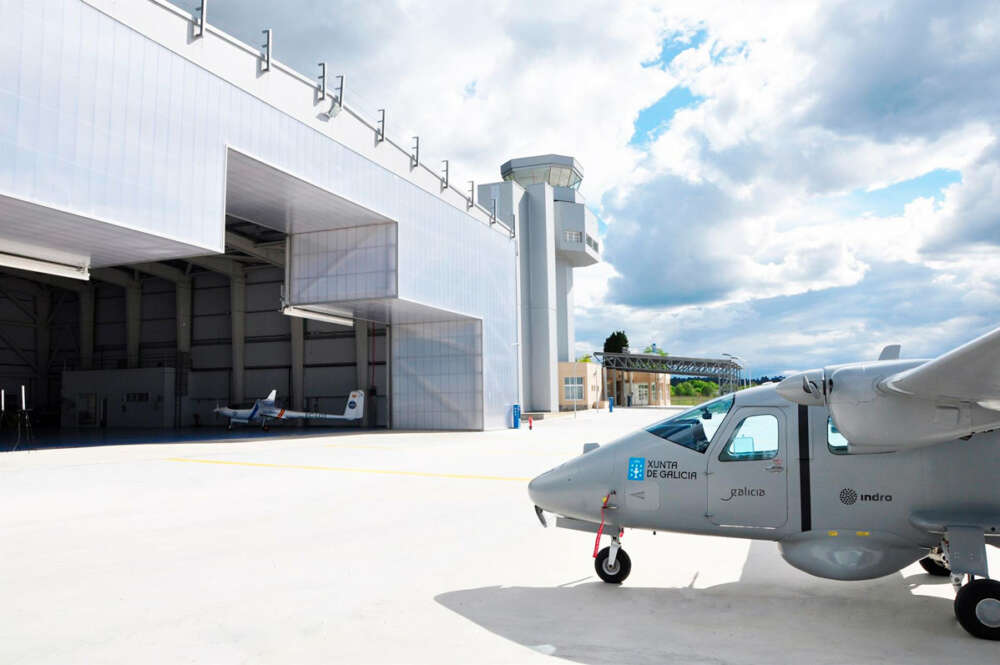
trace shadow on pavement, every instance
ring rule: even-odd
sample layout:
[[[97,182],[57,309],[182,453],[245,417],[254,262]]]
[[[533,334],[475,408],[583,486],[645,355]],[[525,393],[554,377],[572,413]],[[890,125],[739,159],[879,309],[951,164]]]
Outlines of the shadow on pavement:
[[[971,638],[954,619],[952,600],[912,595],[911,586],[938,581],[922,575],[911,585],[899,574],[865,582],[834,582],[805,576],[782,561],[774,543],[753,542],[740,581],[708,588],[635,588],[626,583],[617,587],[597,581],[561,587],[486,587],[445,593],[434,598],[438,603],[499,636],[544,653],[581,663],[896,663],[996,663],[1000,653],[997,643]]]

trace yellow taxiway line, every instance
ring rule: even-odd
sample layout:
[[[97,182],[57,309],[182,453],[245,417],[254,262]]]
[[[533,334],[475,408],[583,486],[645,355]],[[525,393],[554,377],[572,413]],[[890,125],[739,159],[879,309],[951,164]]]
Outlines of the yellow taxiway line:
[[[466,474],[458,474],[376,469],[286,464],[248,462],[221,460],[184,458],[167,458],[166,461],[203,464],[224,465],[267,468],[325,471],[382,475],[390,475],[435,478],[474,480],[485,480],[523,482],[529,482],[530,478]]]
[[[485,454],[501,455],[507,457],[512,457],[516,456],[523,457],[540,457],[565,459],[579,453],[564,451],[536,452],[506,449],[502,451],[496,450],[487,450]],[[325,447],[341,449],[373,450],[395,452],[400,448],[387,445],[383,446],[373,445],[337,444],[325,444]],[[454,452],[461,446],[447,446],[449,452]]]

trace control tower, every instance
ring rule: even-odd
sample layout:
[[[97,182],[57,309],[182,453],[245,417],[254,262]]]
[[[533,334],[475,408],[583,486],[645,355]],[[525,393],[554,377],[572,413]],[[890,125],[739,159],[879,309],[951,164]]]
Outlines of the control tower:
[[[477,193],[481,204],[489,210],[495,205],[497,217],[515,228],[518,240],[518,278],[520,333],[519,348],[521,392],[524,411],[557,411],[559,402],[558,383],[558,361],[574,361],[573,270],[600,262],[600,249],[597,239],[597,220],[587,207],[578,189],[583,177],[583,168],[574,157],[551,154],[513,159],[500,166],[503,182],[481,185]]]

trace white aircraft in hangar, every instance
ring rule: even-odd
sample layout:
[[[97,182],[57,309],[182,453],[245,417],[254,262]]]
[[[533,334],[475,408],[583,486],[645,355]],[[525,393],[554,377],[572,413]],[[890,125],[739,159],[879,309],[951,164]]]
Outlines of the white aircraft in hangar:
[[[295,411],[277,407],[275,403],[278,390],[273,390],[263,399],[257,399],[252,408],[242,409],[226,407],[216,407],[213,412],[229,419],[227,429],[231,430],[234,424],[259,424],[264,431],[269,430],[269,422],[276,420],[298,419],[339,420],[354,421],[362,418],[364,411],[364,392],[360,390],[352,391],[348,397],[343,415],[309,412]]]
[[[783,558],[793,566],[816,576],[842,580],[864,580],[891,574],[918,560],[931,575],[949,576],[956,591],[954,610],[960,624],[975,637],[1000,640],[1000,582],[988,578],[986,545],[1000,546],[1000,328],[932,360],[900,360],[898,344],[884,348],[878,361],[828,366],[711,401],[605,445],[585,444],[583,454],[531,480],[528,490],[541,523],[547,525],[543,510],[557,515],[556,526],[598,533],[594,553],[597,574],[607,583],[621,583],[629,574],[632,563],[620,544],[625,527],[776,541]],[[604,532],[611,536],[610,546],[597,550]]]

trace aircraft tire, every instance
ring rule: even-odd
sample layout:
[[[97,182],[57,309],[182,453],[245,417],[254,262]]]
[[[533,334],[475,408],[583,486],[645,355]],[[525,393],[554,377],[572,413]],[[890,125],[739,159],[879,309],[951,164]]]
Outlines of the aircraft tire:
[[[619,549],[616,558],[614,568],[610,568],[606,565],[610,554],[610,547],[604,547],[598,554],[595,560],[595,569],[598,575],[604,582],[612,584],[620,584],[629,576],[631,568],[631,561],[624,549]]]
[[[921,559],[919,563],[927,573],[933,576],[945,577],[949,576],[951,572],[949,568],[941,564],[929,557],[926,557]]]
[[[992,640],[1000,640],[1000,581],[982,578],[974,580],[960,588],[956,596],[954,604],[955,614],[962,627],[975,637]]]

